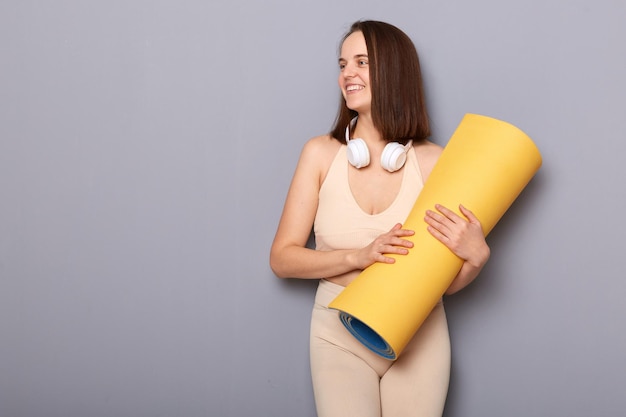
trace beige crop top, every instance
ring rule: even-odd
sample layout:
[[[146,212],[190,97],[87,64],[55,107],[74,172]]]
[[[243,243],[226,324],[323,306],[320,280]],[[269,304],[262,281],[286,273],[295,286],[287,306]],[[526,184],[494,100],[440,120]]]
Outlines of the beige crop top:
[[[314,230],[317,250],[355,249],[365,247],[381,234],[387,232],[398,222],[404,222],[411,210],[423,186],[423,181],[414,150],[409,150],[406,164],[402,173],[403,177],[399,193],[391,205],[383,212],[372,215],[363,211],[354,198],[348,183],[348,171],[349,165],[346,154],[346,145],[342,145],[334,159],[319,192],[319,202],[314,224]]]

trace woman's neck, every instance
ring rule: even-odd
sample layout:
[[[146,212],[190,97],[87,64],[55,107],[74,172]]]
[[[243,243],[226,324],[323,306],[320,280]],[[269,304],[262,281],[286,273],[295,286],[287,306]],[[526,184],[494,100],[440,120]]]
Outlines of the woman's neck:
[[[353,132],[353,137],[361,138],[368,143],[373,144],[384,141],[380,133],[376,128],[372,120],[371,115],[359,115],[357,120],[356,127]]]

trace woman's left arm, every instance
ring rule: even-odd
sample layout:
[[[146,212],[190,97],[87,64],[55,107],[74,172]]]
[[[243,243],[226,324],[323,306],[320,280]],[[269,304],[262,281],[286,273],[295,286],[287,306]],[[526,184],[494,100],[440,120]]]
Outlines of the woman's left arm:
[[[451,210],[441,205],[436,205],[434,210],[426,210],[425,221],[428,225],[427,229],[434,237],[445,245],[456,255],[464,261],[463,265],[446,292],[447,295],[453,294],[467,286],[475,279],[490,257],[490,249],[486,242],[480,222],[473,213],[462,205],[458,206],[463,218]]]

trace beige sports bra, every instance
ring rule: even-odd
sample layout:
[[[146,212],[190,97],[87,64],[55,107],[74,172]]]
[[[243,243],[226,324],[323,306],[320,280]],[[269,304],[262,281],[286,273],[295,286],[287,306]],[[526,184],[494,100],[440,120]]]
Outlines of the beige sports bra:
[[[366,246],[381,234],[390,230],[396,223],[405,221],[413,206],[423,186],[423,181],[414,150],[409,151],[406,164],[402,173],[403,177],[400,189],[395,199],[389,207],[382,212],[372,215],[363,211],[355,199],[350,188],[348,180],[348,173],[349,165],[346,154],[346,145],[342,145],[333,160],[326,177],[319,191],[319,201],[318,208],[314,222],[314,231],[317,250],[358,249]]]

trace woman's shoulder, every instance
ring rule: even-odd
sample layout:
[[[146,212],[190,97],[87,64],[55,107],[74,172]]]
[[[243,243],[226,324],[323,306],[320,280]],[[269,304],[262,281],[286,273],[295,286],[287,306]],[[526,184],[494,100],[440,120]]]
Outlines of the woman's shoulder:
[[[425,182],[434,167],[443,151],[443,147],[433,142],[425,140],[414,145],[415,152],[422,175]]]
[[[329,135],[320,135],[310,139],[304,144],[298,164],[297,172],[307,177],[312,177],[317,178],[318,185],[321,185],[329,169],[341,146],[341,143]]]
[[[443,152],[443,147],[435,143],[428,140],[423,140],[414,145],[416,151],[430,157],[434,157],[437,158]]]
[[[327,151],[338,150],[341,145],[341,143],[329,134],[324,134],[309,139],[305,144],[305,148],[309,148],[316,151]]]
[[[308,140],[305,144],[302,151],[302,158],[311,159],[323,163],[327,162],[330,163],[338,151],[341,146],[341,143],[328,134],[314,137]]]

